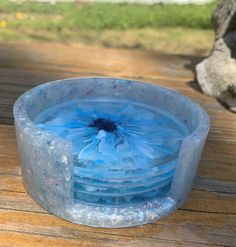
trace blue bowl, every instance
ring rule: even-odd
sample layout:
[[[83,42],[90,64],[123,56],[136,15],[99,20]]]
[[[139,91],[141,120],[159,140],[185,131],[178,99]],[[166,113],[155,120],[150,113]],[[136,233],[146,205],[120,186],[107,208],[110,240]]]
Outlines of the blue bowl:
[[[209,119],[207,114],[199,105],[188,98],[172,90],[146,83],[123,79],[109,78],[75,78],[50,82],[36,87],[28,91],[18,98],[14,106],[14,115],[17,140],[20,153],[23,181],[26,189],[33,199],[50,212],[69,221],[90,226],[115,228],[139,225],[155,221],[177,209],[184,201],[191,190],[204,145],[209,129]],[[57,108],[66,104],[66,108]]]

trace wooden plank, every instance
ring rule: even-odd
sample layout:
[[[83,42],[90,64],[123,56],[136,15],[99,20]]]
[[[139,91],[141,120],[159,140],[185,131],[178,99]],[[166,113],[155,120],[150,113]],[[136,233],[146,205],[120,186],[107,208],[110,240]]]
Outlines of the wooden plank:
[[[73,77],[96,76],[108,76],[123,77],[137,79],[142,79],[146,78],[148,81],[158,79],[167,82],[171,77],[173,81],[165,86],[171,86],[171,84],[182,85],[183,79],[188,80],[192,79],[192,74],[190,70],[184,69],[183,64],[188,62],[188,58],[173,56],[171,57],[164,54],[155,54],[151,52],[136,51],[134,50],[131,51],[119,49],[109,49],[98,47],[75,45],[70,46],[63,44],[54,44],[52,49],[52,43],[34,43],[30,44],[12,43],[1,43],[0,52],[1,56],[0,65],[0,123],[9,124],[13,123],[13,118],[11,109],[17,97],[28,89],[41,83],[53,80]]]
[[[111,247],[120,246],[141,247],[145,246],[146,247],[154,247],[158,246],[165,247],[182,247],[180,246],[187,247],[196,247],[209,246],[209,244],[186,243],[173,241],[169,241],[160,239],[148,240],[150,239],[138,239],[138,240],[128,237],[124,237],[120,240],[117,235],[116,239],[109,240],[111,239],[106,239],[106,234],[103,239],[92,239],[86,236],[86,239],[82,239],[78,237],[74,238],[76,239],[70,238],[64,238],[59,236],[43,235],[35,233],[21,232],[6,230],[0,230],[0,239],[2,239],[1,247],[11,246],[24,247],[45,247],[43,246],[52,247],[56,246],[61,247],[98,247],[102,246]],[[223,246],[217,244],[213,246]],[[98,235],[101,236],[101,234]]]
[[[13,126],[4,125],[0,125],[0,173],[15,174],[20,174],[20,163],[16,144],[14,128]]]
[[[99,243],[103,243],[104,239],[110,242],[117,242],[114,244],[118,245],[117,241],[125,243],[129,239],[134,241],[138,244],[153,244],[157,241],[161,241],[168,243],[195,244],[208,245],[210,243],[221,246],[225,245],[229,246],[236,243],[234,239],[236,228],[233,221],[236,216],[229,218],[224,216],[220,221],[218,216],[209,216],[202,213],[195,214],[195,217],[190,217],[191,212],[187,212],[179,211],[173,214],[171,221],[167,217],[158,223],[144,225],[144,226],[125,229],[107,229],[86,227],[70,223],[65,221],[50,214],[39,213],[39,214],[23,211],[15,211],[0,209],[0,229],[6,229],[10,231],[42,235],[47,236],[51,236],[69,239],[96,239]],[[185,221],[190,218],[194,223]],[[227,225],[224,225],[226,221],[227,219]]]
[[[36,72],[40,70],[59,73],[66,71],[77,71],[85,73],[89,73],[93,72],[102,75],[107,75],[122,76],[125,74],[130,77],[149,77],[156,78],[157,76],[165,77],[169,75],[176,77],[176,81],[180,78],[192,78],[192,71],[185,69],[183,65],[189,64],[189,59],[194,59],[193,57],[169,56],[151,51],[147,52],[135,50],[117,49],[109,49],[100,47],[80,45],[79,44],[69,45],[57,43],[38,43],[33,43],[28,44],[16,43],[1,43],[0,53],[2,58],[0,62],[0,67],[6,69],[11,68],[32,70]]]
[[[195,188],[201,190],[205,190],[203,191],[222,193],[231,194],[236,196],[236,184],[235,182],[231,182],[219,180],[218,179],[201,177],[197,176],[195,182]]]
[[[1,241],[0,246],[3,247],[9,246],[26,247],[45,247],[43,246],[52,247],[56,247],[54,246],[61,247],[79,247],[77,246],[86,247],[92,247],[96,246],[100,247],[105,246],[111,247],[113,246],[117,246],[117,244],[123,244],[123,242],[118,242],[114,243],[115,241],[112,243],[108,241],[105,240],[101,242],[95,239],[84,239],[86,240],[75,238],[77,239],[70,238],[70,239],[62,237],[55,235],[57,236],[46,234],[44,235],[35,233],[31,233],[20,231],[16,231],[3,229],[2,231],[0,228],[0,237]],[[150,246],[152,245],[148,245],[146,246]]]
[[[49,213],[43,209],[35,202],[29,197],[25,191],[19,192],[17,192],[13,190],[7,190],[1,189],[0,192],[0,209],[4,209],[20,211],[26,211],[37,213],[41,212],[44,213]]]
[[[4,190],[18,192],[25,192],[24,188],[21,181],[21,176],[12,175],[0,174],[0,190]]]

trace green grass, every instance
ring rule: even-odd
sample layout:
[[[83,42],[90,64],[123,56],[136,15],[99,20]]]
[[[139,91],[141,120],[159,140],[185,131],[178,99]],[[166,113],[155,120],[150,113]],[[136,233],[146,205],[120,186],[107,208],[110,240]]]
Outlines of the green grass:
[[[192,4],[181,6],[182,5],[171,4],[165,5],[159,4],[148,6],[149,5],[113,4],[102,3],[84,4],[79,5],[71,2],[65,3],[58,3],[54,5],[47,3],[38,3],[30,1],[27,1],[21,4],[17,4],[4,0],[0,0],[0,18],[8,21],[8,28],[31,28],[35,30],[46,30],[59,32],[64,29],[74,30],[81,29],[89,29],[100,30],[115,29],[122,30],[146,28],[147,27],[157,29],[161,27],[179,27],[203,29],[211,29],[211,15],[218,1],[213,1],[212,3],[203,5],[192,5]],[[17,21],[14,17],[15,11],[19,11],[25,14],[26,18]]]
[[[165,27],[177,27],[202,28],[204,29],[211,28],[211,14],[214,8],[214,4],[210,4],[201,6],[187,5],[183,6],[171,4],[172,5],[157,5],[151,6],[143,5],[131,5],[123,4],[119,5],[109,4],[97,4],[93,5],[87,5],[81,6],[81,8],[73,13],[75,16],[70,21],[68,18],[68,25],[73,28],[79,27],[83,27],[97,29],[122,29],[139,28],[150,27],[154,28]]]
[[[54,5],[47,3],[39,3],[28,0],[21,4],[17,4],[7,0],[0,0],[0,41],[57,41],[70,43],[75,42],[100,45],[109,47],[130,48],[153,50],[159,50],[173,54],[207,54],[212,44],[214,36],[211,26],[211,15],[216,6],[218,1],[203,5],[176,5],[172,4],[166,5],[159,4],[148,6],[149,5],[110,4],[104,3],[82,4],[78,4],[71,2],[58,3]],[[23,13],[23,18],[16,18],[17,11]],[[1,28],[1,20],[7,21],[7,26]]]

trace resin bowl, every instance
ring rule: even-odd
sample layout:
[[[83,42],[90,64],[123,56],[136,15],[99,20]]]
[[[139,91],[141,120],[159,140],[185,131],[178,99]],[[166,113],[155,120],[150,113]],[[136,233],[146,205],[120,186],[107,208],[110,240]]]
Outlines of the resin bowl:
[[[60,217],[72,222],[89,226],[114,228],[135,226],[155,221],[177,209],[184,201],[191,190],[209,128],[209,119],[207,114],[199,105],[188,98],[172,90],[149,84],[124,79],[106,78],[75,78],[50,82],[36,87],[28,91],[18,98],[14,106],[14,115],[17,140],[20,153],[23,182],[27,191],[35,201],[48,211]]]

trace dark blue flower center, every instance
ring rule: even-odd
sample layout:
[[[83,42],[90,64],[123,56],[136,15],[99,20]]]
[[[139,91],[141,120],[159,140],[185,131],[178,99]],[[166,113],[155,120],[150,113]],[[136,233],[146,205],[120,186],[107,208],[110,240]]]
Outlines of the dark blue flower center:
[[[99,130],[103,130],[108,132],[112,132],[116,130],[116,125],[113,121],[108,119],[107,119],[100,118],[96,119],[88,126],[96,128]]]

